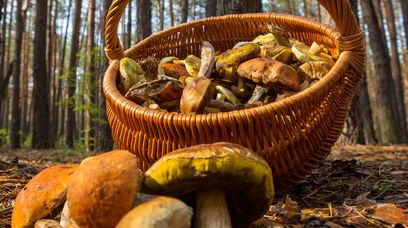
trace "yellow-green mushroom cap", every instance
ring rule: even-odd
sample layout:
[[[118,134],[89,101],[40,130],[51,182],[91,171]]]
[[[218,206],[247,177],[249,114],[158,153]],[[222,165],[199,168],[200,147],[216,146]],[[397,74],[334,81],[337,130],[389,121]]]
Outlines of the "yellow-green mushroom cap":
[[[274,195],[272,172],[267,163],[259,156],[247,148],[236,144],[228,143],[216,143],[214,144],[205,144],[177,150],[163,156],[151,167],[146,171],[144,180],[143,191],[152,194],[168,195],[178,197],[204,189],[224,189],[233,227],[239,227],[247,225],[259,218],[268,211]]]

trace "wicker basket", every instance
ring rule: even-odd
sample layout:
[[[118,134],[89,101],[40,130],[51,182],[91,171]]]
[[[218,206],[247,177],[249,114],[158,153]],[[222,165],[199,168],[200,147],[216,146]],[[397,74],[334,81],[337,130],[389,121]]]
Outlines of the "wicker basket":
[[[105,37],[106,43],[105,51],[111,62],[104,76],[103,89],[106,96],[106,109],[114,140],[119,148],[130,150],[140,158],[140,166],[144,171],[163,155],[173,150],[198,144],[225,141],[237,143],[250,148],[263,157],[272,167],[275,183],[279,185],[290,185],[303,178],[327,156],[340,133],[352,98],[365,67],[365,57],[364,34],[359,28],[350,6],[347,0],[319,0],[320,4],[326,8],[336,22],[337,28],[330,27],[309,19],[292,15],[268,13],[233,15],[204,19],[183,24],[158,33],[149,37],[124,52],[117,36],[117,27],[128,0],[114,0],[108,12]],[[324,44],[337,61],[326,77],[309,89],[281,101],[250,109],[212,114],[185,114],[169,113],[147,109],[127,99],[118,92],[115,79],[118,77],[119,59],[125,56],[135,59],[141,59],[152,55],[158,58],[166,56],[177,56],[183,58],[190,54],[200,55],[200,46],[203,39],[211,42],[216,50],[225,50],[232,47],[237,42],[251,40],[259,34],[267,33],[270,24],[276,24],[288,31],[292,37],[310,44],[314,41]]]

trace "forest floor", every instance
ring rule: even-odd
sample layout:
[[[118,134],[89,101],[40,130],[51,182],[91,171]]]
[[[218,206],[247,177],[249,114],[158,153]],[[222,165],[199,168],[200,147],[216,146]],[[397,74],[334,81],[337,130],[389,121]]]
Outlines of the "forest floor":
[[[304,181],[289,189],[277,190],[274,202],[269,212],[261,219],[251,225],[251,227],[392,227],[408,227],[408,146],[346,146],[342,147],[334,147],[329,157]],[[75,163],[83,159],[87,155],[75,153],[71,151],[51,150],[44,151],[34,150],[14,150],[0,149],[0,227],[9,227],[13,203],[16,196],[22,187],[37,173],[44,168],[60,163]]]

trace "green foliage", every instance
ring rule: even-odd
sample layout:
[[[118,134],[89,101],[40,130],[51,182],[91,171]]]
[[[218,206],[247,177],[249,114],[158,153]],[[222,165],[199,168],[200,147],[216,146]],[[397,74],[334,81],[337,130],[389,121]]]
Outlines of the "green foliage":
[[[0,145],[4,144],[8,144],[10,143],[10,139],[8,131],[6,128],[1,128],[0,131]]]
[[[22,146],[24,148],[31,148],[32,142],[32,134],[25,135],[24,133],[20,132],[20,136],[22,143],[21,147]]]

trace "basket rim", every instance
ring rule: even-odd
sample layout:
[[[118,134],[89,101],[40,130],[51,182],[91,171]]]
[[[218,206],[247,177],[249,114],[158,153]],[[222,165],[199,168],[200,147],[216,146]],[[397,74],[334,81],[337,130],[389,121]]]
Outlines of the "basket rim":
[[[164,112],[159,110],[155,110],[144,107],[124,97],[119,91],[116,85],[116,79],[118,74],[119,64],[119,60],[113,60],[106,71],[104,76],[102,85],[106,98],[119,105],[120,109],[135,113],[142,114],[143,116],[153,118],[157,116],[167,120],[172,118],[172,121],[191,122],[191,120],[201,119],[224,118],[230,115],[238,115],[244,112],[249,114],[256,113],[270,113],[270,110],[282,110],[278,107],[293,105],[304,101],[304,97],[312,95],[316,96],[324,91],[328,90],[336,83],[349,67],[350,63],[350,53],[340,51],[338,41],[341,37],[341,33],[337,28],[326,25],[318,21],[303,17],[284,13],[249,13],[247,14],[236,14],[206,18],[181,24],[161,31],[151,35],[125,51],[124,57],[128,57],[131,53],[136,51],[157,37],[164,36],[168,33],[181,28],[195,25],[199,25],[206,22],[214,22],[221,19],[234,19],[238,20],[245,19],[249,17],[264,17],[267,19],[273,17],[278,21],[293,20],[308,26],[326,36],[332,40],[336,48],[340,53],[335,64],[327,74],[319,82],[303,91],[297,93],[289,97],[279,101],[256,107],[249,108],[224,112],[200,114],[193,113],[189,114],[174,112]],[[108,73],[114,72],[113,75]]]

